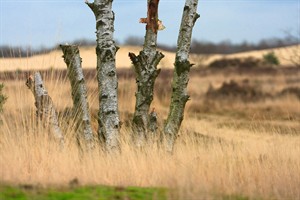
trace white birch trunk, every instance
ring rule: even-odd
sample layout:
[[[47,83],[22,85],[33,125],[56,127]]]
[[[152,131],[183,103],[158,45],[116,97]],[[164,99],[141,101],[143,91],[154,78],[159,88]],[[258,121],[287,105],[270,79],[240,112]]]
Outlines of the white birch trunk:
[[[189,96],[187,93],[187,86],[189,79],[189,72],[192,65],[189,61],[189,53],[191,44],[192,32],[194,26],[197,19],[200,17],[197,13],[197,8],[198,0],[187,0],[184,7],[180,30],[177,43],[177,49],[175,61],[175,66],[174,75],[172,83],[172,94],[170,108],[169,113],[164,129],[163,139],[163,143],[165,147],[168,152],[173,152],[173,148],[184,116],[185,103],[189,100]]]
[[[49,128],[53,134],[53,137],[58,140],[63,146],[64,142],[64,138],[60,128],[59,125],[57,114],[55,110],[54,104],[46,89],[45,89],[41,75],[38,71],[34,75],[34,77],[30,76],[27,80],[26,84],[29,89],[31,90],[35,98],[35,105],[37,109],[36,114],[36,115],[39,121],[40,120],[45,128]]]
[[[81,141],[82,136],[88,149],[94,148],[94,142],[93,133],[91,125],[91,119],[89,111],[89,106],[87,98],[87,90],[82,69],[82,60],[80,56],[78,46],[74,45],[60,45],[64,55],[63,56],[65,62],[67,66],[67,72],[71,85],[73,105],[73,111],[77,125],[78,132],[77,139]]]
[[[112,10],[112,6],[113,0],[95,0],[94,3],[90,3],[86,2],[93,12],[95,16],[96,20],[96,27],[97,45],[96,49],[97,57],[97,74],[99,93],[99,107],[98,122],[99,126],[98,133],[99,139],[104,142],[106,150],[110,152],[115,150],[119,151],[119,134],[120,124],[118,108],[118,96],[117,92],[118,86],[116,69],[115,60],[115,56],[118,49],[113,38],[114,26],[114,14]]]

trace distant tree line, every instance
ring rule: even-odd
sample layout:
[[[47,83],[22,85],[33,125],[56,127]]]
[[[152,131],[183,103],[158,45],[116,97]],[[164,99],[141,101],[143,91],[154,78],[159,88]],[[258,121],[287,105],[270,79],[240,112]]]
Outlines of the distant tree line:
[[[38,55],[48,53],[54,50],[60,50],[60,46],[58,45],[53,46],[55,47],[47,47],[49,48],[43,47],[33,49],[32,47],[28,46],[29,47],[16,46],[14,47],[6,45],[2,45],[4,46],[0,46],[0,58],[9,58],[26,57],[30,57],[34,55]],[[70,42],[71,43],[80,46],[96,46],[96,42],[91,40],[85,39],[81,39]]]
[[[263,39],[256,43],[253,43],[245,41],[241,43],[233,43],[229,40],[222,41],[217,43],[206,41],[197,40],[193,40],[191,47],[191,53],[204,54],[227,54],[243,52],[255,50],[259,50],[276,48],[299,44],[299,38],[288,35],[283,38],[277,38]],[[47,53],[53,50],[61,48],[57,45],[50,48],[46,48],[42,47],[37,49],[33,49],[30,47],[22,47],[18,46],[16,47],[6,46],[0,46],[0,57],[10,58],[11,57],[29,57],[33,55],[37,55]],[[123,45],[142,46],[144,41],[143,37],[130,36],[123,41]],[[85,39],[79,39],[70,43],[80,46],[96,46],[96,42],[91,40]],[[175,52],[176,50],[176,46],[169,45],[163,44],[158,44],[158,48],[168,51]]]
[[[257,43],[252,43],[245,41],[241,43],[235,44],[228,40],[217,43],[215,43],[203,41],[194,40],[191,47],[191,51],[192,53],[205,54],[229,54],[243,52],[255,50],[262,50],[276,48],[299,44],[299,41],[293,39],[289,37],[285,37],[287,38],[277,38],[263,39],[261,40]]]
[[[287,36],[283,38],[277,38],[263,39],[256,43],[253,43],[245,41],[241,43],[234,44],[229,40],[227,40],[217,43],[206,41],[197,40],[193,40],[191,47],[191,53],[204,54],[227,54],[243,52],[255,50],[260,50],[284,47],[292,45],[299,44],[299,38],[294,36],[291,34],[286,34]],[[124,42],[125,45],[142,46],[143,44],[143,38],[140,37],[130,36]],[[172,46],[163,44],[158,44],[158,47],[163,50],[174,52],[176,51],[176,46]]]

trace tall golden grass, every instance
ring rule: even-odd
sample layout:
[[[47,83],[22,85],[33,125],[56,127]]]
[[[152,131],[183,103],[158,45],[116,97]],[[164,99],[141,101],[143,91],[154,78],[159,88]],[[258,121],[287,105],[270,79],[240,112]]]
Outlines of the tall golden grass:
[[[3,123],[0,127],[0,182],[7,184],[30,184],[44,186],[67,186],[70,180],[77,178],[82,185],[100,185],[156,187],[165,187],[170,188],[170,199],[218,199],[228,195],[267,199],[300,199],[300,167],[299,100],[292,96],[247,103],[240,101],[230,102],[214,100],[214,108],[205,112],[205,107],[209,107],[203,99],[209,85],[220,86],[222,82],[230,79],[241,80],[246,75],[234,75],[228,76],[220,74],[216,75],[212,74],[204,77],[193,76],[190,82],[189,91],[192,95],[192,100],[188,103],[185,118],[183,122],[173,155],[167,154],[155,144],[150,144],[142,151],[133,147],[130,142],[131,129],[126,122],[131,121],[130,116],[133,112],[135,100],[135,80],[128,78],[120,78],[119,89],[119,105],[121,117],[124,123],[121,130],[121,137],[122,153],[117,155],[111,155],[102,151],[100,147],[84,153],[78,149],[75,139],[74,123],[63,114],[66,109],[72,107],[70,88],[67,78],[51,75],[44,77],[46,87],[56,106],[57,110],[60,114],[60,123],[66,137],[65,149],[61,149],[58,144],[49,137],[45,128],[36,125],[34,102],[33,94],[25,87],[25,80],[6,80],[4,93],[9,97],[5,107],[5,111],[1,117]],[[272,92],[295,83],[286,80],[296,78],[298,74],[292,76],[276,75],[276,77],[267,75],[247,77],[256,83],[260,81],[263,88]],[[170,94],[160,89],[167,86],[168,81],[163,78],[158,80],[156,94],[153,104],[159,115],[159,120],[161,127],[167,115]],[[87,80],[90,107],[93,117],[93,127],[96,133],[97,127],[96,112],[98,108],[98,100],[96,79]]]

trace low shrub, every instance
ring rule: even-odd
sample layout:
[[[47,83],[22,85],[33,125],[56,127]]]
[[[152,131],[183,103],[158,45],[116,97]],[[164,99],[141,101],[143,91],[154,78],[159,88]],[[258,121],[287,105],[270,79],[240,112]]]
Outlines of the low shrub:
[[[276,66],[280,64],[279,60],[275,53],[274,52],[270,52],[268,53],[264,55],[263,54],[263,59],[264,63],[271,65],[276,65]]]
[[[240,99],[244,101],[251,101],[258,100],[265,97],[266,95],[261,91],[248,83],[245,79],[242,84],[240,84],[233,80],[232,79],[229,83],[225,82],[224,82],[220,88],[216,88],[210,87],[206,93],[206,97],[208,98],[219,99],[229,98],[234,99]]]
[[[224,58],[216,60],[209,65],[210,68],[221,69],[230,68],[228,67],[235,68],[249,68],[258,67],[261,65],[262,61],[262,60],[251,57],[246,57],[248,58]]]
[[[298,87],[286,87],[288,88],[284,88],[279,94],[280,96],[291,95],[295,95],[300,101],[300,88]]]

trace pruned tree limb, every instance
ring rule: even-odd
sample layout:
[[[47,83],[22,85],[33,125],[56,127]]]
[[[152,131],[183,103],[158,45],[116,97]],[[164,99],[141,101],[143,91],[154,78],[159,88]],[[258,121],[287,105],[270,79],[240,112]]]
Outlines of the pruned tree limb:
[[[186,0],[184,8],[177,44],[177,48],[175,62],[175,66],[174,75],[172,83],[172,94],[170,108],[167,120],[164,129],[163,139],[163,143],[168,153],[173,151],[174,144],[178,134],[181,123],[184,117],[184,111],[186,102],[189,100],[189,96],[187,93],[187,87],[189,79],[189,72],[192,65],[189,61],[189,53],[191,44],[192,32],[194,26],[196,21],[200,17],[197,13],[197,8],[198,0]]]
[[[88,149],[94,148],[94,140],[93,133],[91,125],[91,119],[89,111],[89,106],[87,98],[87,90],[81,64],[82,60],[80,56],[78,46],[76,45],[60,45],[63,52],[63,57],[65,62],[67,66],[67,72],[71,85],[72,96],[73,104],[73,111],[76,121],[78,132],[81,133],[77,135],[77,140],[81,141],[82,136]]]
[[[157,34],[158,29],[159,31],[159,26],[161,23],[161,22],[158,18],[158,10],[159,0],[148,0],[147,18],[142,18],[140,19],[140,23],[146,23],[146,30],[152,30],[153,33]]]
[[[133,120],[133,137],[135,144],[139,147],[144,146],[148,136],[149,126],[149,112],[150,106],[153,100],[153,96],[154,86],[155,81],[160,72],[160,69],[157,69],[158,64],[164,56],[161,52],[157,51],[157,34],[158,6],[159,0],[148,0],[148,17],[144,19],[144,22],[147,23],[146,32],[143,50],[142,49],[137,57],[134,53],[129,53],[129,56],[134,66],[136,77],[137,88],[135,110]]]
[[[30,76],[29,76],[26,82],[27,87],[31,90],[34,96],[35,100],[35,105],[37,109],[36,114],[37,118],[42,122],[43,126],[50,129],[53,134],[54,138],[58,140],[63,146],[64,142],[64,138],[60,128],[59,125],[57,114],[55,110],[54,104],[46,89],[45,89],[43,81],[40,72],[35,72],[34,77]]]
[[[99,102],[98,125],[99,123],[98,133],[99,139],[105,143],[105,147],[107,151],[119,150],[119,134],[120,124],[118,106],[118,97],[117,90],[118,86],[116,69],[115,60],[115,56],[118,49],[113,38],[114,26],[114,14],[112,10],[112,6],[113,0],[96,0],[92,3],[86,2],[93,12],[95,16],[96,20],[96,27],[97,45],[96,49],[97,57],[97,74],[99,93]]]

